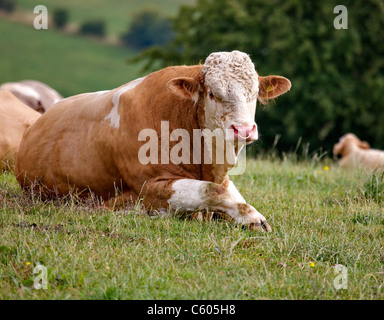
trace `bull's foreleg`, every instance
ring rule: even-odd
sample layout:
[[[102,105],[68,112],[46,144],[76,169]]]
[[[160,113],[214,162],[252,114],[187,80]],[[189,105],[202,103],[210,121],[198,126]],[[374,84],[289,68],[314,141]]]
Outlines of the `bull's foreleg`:
[[[229,183],[228,188],[216,183],[190,179],[181,179],[173,182],[171,186],[173,192],[171,198],[167,201],[172,207],[190,211],[202,210],[215,211],[227,215],[228,220],[232,220],[236,223],[249,226],[253,229],[271,231],[271,228],[267,222],[265,217],[261,214],[252,206],[247,204],[232,182]]]

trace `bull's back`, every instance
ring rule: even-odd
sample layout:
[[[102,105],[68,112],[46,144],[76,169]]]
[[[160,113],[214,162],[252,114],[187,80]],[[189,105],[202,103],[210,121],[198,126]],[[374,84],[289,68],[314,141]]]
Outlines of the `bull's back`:
[[[363,165],[371,169],[384,169],[384,151],[375,149],[368,149],[370,150],[365,150],[365,152],[363,152],[363,155],[360,160]]]
[[[37,182],[48,190],[61,194],[68,193],[75,185],[78,190],[90,188],[97,193],[104,194],[116,178],[117,173],[111,170],[113,159],[110,150],[106,150],[105,137],[111,138],[111,133],[103,120],[109,108],[107,94],[103,97],[93,97],[87,94],[77,96],[65,99],[57,103],[56,107],[49,110],[27,130],[21,143],[17,160],[15,173],[22,186],[27,187]]]

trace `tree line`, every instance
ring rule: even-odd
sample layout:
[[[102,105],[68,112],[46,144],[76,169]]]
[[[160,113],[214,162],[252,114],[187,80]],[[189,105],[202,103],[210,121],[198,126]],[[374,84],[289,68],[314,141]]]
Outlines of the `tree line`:
[[[342,1],[348,11],[348,29],[335,29],[333,21],[337,16],[333,11],[338,2],[332,0],[314,1],[290,0],[273,0],[269,1],[253,0],[197,0],[195,5],[183,6],[176,17],[172,19],[173,39],[162,47],[152,47],[140,53],[134,61],[146,61],[147,70],[177,64],[189,64],[198,63],[212,52],[221,51],[241,50],[249,54],[254,62],[257,70],[261,75],[278,74],[289,78],[292,82],[292,88],[290,92],[266,106],[259,106],[256,118],[262,138],[258,145],[265,149],[275,146],[281,151],[291,151],[298,148],[298,142],[311,150],[324,150],[330,152],[334,143],[346,132],[353,132],[362,139],[368,141],[377,148],[384,148],[384,2],[380,0],[366,0]]]
[[[124,33],[120,35],[120,44],[136,51],[142,50],[155,45],[161,46],[170,41],[173,37],[170,19],[162,15],[157,9],[149,7],[145,7],[140,11],[132,15],[132,22],[128,24],[127,29]],[[78,33],[85,35],[90,35],[101,38],[107,36],[107,21],[101,17],[99,18],[87,19],[79,24]],[[64,7],[57,7],[52,10],[52,23],[55,28],[61,30],[65,30],[70,22],[71,13],[69,9]],[[0,0],[0,10],[11,15],[17,8],[17,0]]]

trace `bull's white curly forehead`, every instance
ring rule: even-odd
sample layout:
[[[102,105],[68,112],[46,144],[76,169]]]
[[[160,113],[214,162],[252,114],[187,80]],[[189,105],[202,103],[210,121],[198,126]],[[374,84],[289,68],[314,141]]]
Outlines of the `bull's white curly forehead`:
[[[239,51],[233,51],[231,52],[216,52],[211,54],[207,57],[203,66],[202,71],[205,77],[205,84],[221,99],[230,101],[238,99],[240,94],[248,100],[254,99],[257,96],[259,83],[258,76],[253,63],[248,55]]]

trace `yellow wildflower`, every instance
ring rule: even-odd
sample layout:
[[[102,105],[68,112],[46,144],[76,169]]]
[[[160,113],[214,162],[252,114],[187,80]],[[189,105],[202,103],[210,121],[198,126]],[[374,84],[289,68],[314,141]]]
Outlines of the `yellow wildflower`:
[[[315,266],[315,265],[312,261],[310,264],[310,267],[314,268]]]
[[[329,167],[328,166],[324,166],[324,169],[323,167],[324,171],[328,171],[329,169]]]

